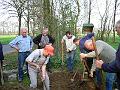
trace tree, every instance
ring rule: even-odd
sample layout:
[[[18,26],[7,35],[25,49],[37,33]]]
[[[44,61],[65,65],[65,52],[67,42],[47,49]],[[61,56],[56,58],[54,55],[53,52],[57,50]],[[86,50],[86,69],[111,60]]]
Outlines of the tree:
[[[23,18],[23,13],[25,9],[26,0],[9,0],[11,1],[2,0],[1,3],[1,4],[3,7],[3,9],[6,9],[10,16],[9,15],[9,19],[11,17],[18,17],[19,25],[19,33],[18,34],[20,35],[21,21],[22,16]]]

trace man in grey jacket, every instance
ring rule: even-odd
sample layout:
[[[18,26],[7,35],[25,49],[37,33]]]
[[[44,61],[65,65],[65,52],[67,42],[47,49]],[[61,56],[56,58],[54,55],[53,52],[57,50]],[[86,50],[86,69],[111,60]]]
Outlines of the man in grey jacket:
[[[96,43],[96,47],[98,52],[99,58],[103,60],[104,62],[109,63],[110,63],[115,60],[116,57],[115,52],[116,54],[116,50],[111,46],[105,42],[100,40],[97,40]],[[92,40],[87,40],[84,45],[86,49],[91,50],[93,51],[86,54],[82,53],[80,55],[81,58],[89,57],[91,57],[95,58],[96,56],[93,45]],[[106,90],[112,90],[113,83],[114,79],[115,73],[108,73],[107,71],[106,76]],[[99,85],[102,84],[98,82],[102,79],[99,78],[101,77],[97,77],[98,83]]]

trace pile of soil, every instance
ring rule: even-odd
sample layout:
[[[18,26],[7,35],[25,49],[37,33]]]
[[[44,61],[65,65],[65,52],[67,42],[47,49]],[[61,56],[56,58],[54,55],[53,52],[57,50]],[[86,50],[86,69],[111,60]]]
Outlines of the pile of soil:
[[[87,81],[84,81],[82,78],[82,74],[78,73],[76,75],[74,79],[74,81],[71,81],[72,78],[75,73],[61,72],[54,72],[49,74],[50,80],[50,89],[53,90],[95,90],[95,88],[94,83],[90,80],[87,79]],[[3,86],[0,86],[0,90],[29,90],[29,88],[23,85],[16,83],[10,83],[8,84],[8,83]],[[42,87],[42,83],[39,79],[38,81],[38,90],[43,90]]]

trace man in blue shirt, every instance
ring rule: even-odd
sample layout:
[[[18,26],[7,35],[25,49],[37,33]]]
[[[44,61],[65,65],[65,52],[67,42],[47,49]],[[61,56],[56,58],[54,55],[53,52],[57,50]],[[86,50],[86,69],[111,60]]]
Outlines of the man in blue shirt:
[[[117,80],[118,90],[120,90],[120,43],[118,49],[116,53],[116,57],[115,61],[112,62],[108,64],[109,63],[105,63],[101,60],[96,60],[96,67],[104,69],[103,70],[103,71],[111,73],[116,73],[117,75]],[[116,30],[118,35],[120,36],[120,19],[116,24]]]
[[[27,29],[25,28],[21,28],[21,35],[17,37],[9,43],[10,46],[14,48],[18,51],[18,80],[20,83],[23,79],[23,68],[25,61],[26,57],[27,58],[31,51],[33,46],[33,42],[31,37],[27,35]],[[26,67],[28,73],[28,66],[26,62]]]

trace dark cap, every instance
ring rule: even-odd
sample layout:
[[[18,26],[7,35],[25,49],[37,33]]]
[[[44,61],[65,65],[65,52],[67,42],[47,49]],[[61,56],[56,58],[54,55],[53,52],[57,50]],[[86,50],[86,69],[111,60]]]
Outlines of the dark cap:
[[[91,23],[84,23],[83,26],[82,30],[84,30],[88,28],[93,29],[94,25]]]
[[[85,41],[91,39],[94,35],[94,33],[90,33],[88,34],[84,37],[80,39],[80,49],[81,53],[83,53],[85,48],[84,45]]]

